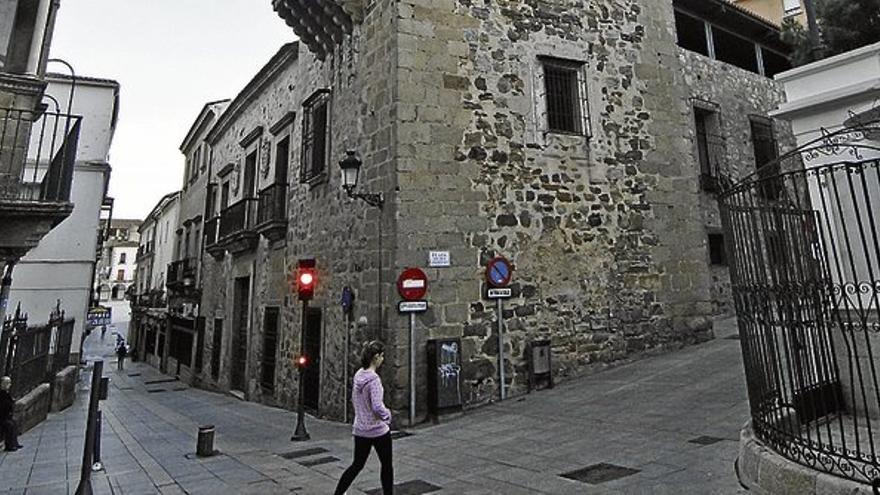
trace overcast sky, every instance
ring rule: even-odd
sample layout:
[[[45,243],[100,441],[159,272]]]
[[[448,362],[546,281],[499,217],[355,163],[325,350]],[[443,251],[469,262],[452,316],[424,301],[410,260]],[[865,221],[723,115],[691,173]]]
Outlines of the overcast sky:
[[[115,198],[114,218],[143,218],[164,194],[179,189],[182,182],[183,158],[178,147],[205,102],[233,97],[285,42],[295,39],[293,32],[272,9],[270,0],[62,0],[50,56],[64,59],[71,63],[79,75],[115,79],[121,84],[120,115],[110,154],[111,168],[110,195]],[[61,64],[50,64],[49,71],[65,73]]]

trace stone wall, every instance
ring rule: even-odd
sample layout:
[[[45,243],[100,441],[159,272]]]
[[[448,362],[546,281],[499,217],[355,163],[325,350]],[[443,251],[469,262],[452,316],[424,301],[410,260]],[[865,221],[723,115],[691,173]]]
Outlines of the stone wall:
[[[72,405],[75,399],[76,394],[77,370],[77,366],[69,366],[55,374],[51,389],[51,412],[58,412]]]
[[[775,109],[786,99],[782,87],[773,80],[719,61],[714,61],[702,55],[679,48],[678,55],[687,92],[686,112],[682,119],[690,123],[690,139],[693,152],[696,157],[696,146],[693,121],[693,107],[695,103],[715,110],[719,118],[719,132],[724,141],[722,166],[731,177],[739,179],[755,172],[756,166],[751,134],[749,116],[766,117],[770,111]],[[733,305],[728,267],[724,265],[710,265],[711,285],[711,298],[716,314],[733,314]],[[700,199],[700,207],[706,232],[720,232],[722,227],[716,194],[703,192]],[[774,120],[773,125],[781,153],[794,147],[794,139],[789,122]],[[699,174],[699,163],[695,162],[695,171]]]
[[[483,265],[494,255],[505,254],[516,266],[514,295],[504,314],[506,369],[513,393],[523,392],[526,378],[523,352],[528,339],[552,336],[555,374],[564,377],[641,352],[700,341],[711,337],[709,284],[694,168],[682,158],[690,156],[687,123],[682,120],[684,97],[670,5],[639,2],[574,1],[483,4],[466,0],[433,2],[405,1],[400,3],[400,210],[398,267],[424,264],[428,248],[449,249],[454,267],[430,270],[432,311],[420,317],[423,337],[462,336],[467,402],[489,401],[496,394],[497,352],[493,310],[480,296]],[[542,111],[541,55],[583,62],[591,136],[548,133]],[[396,404],[405,403],[403,368],[398,369]]]
[[[26,432],[44,420],[45,420],[49,412],[52,395],[50,390],[51,386],[47,383],[42,383],[27,394],[15,402],[13,413],[13,417],[19,428],[20,433]]]

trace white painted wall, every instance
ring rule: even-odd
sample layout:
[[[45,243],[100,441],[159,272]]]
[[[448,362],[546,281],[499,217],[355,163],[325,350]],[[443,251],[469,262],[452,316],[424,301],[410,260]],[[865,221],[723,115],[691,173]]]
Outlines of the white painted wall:
[[[167,279],[167,272],[168,266],[174,259],[174,251],[176,240],[176,231],[179,213],[179,196],[170,202],[160,214],[156,223],[155,228],[156,239],[155,246],[155,253],[153,259],[153,267],[151,281],[151,287],[155,289],[165,290],[165,283]]]
[[[10,299],[12,306],[21,303],[22,310],[28,313],[32,324],[38,324],[46,321],[57,300],[61,299],[61,306],[68,316],[76,319],[73,341],[75,352],[79,352],[80,337],[84,329],[91,288],[93,266],[95,262],[100,212],[110,174],[110,167],[107,161],[113,134],[110,117],[115,111],[119,86],[115,83],[90,84],[82,81],[75,92],[72,113],[82,115],[83,120],[71,192],[71,202],[75,205],[71,215],[46,235],[37,246],[26,255],[15,268]],[[56,97],[65,113],[70,82],[64,79],[49,78],[46,92]]]

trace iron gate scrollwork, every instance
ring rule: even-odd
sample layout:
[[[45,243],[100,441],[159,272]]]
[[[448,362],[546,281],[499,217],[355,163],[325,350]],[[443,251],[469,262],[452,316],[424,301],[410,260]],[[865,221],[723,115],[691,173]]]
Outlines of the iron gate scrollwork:
[[[880,477],[880,379],[877,368],[880,355],[880,181],[880,122],[854,123],[835,132],[822,131],[821,137],[775,160],[719,194],[753,426],[756,436],[784,457],[817,470],[868,483]]]

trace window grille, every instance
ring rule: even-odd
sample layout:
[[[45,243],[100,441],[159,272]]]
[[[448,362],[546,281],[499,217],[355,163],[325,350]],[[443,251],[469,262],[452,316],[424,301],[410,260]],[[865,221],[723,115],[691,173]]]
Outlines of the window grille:
[[[325,89],[317,92],[307,99],[303,105],[304,109],[303,117],[302,156],[301,160],[300,177],[301,182],[312,183],[319,181],[326,177],[329,151],[329,125],[330,91]]]
[[[751,135],[758,178],[761,183],[759,190],[759,194],[762,198],[770,200],[778,199],[781,191],[781,184],[778,177],[780,170],[779,164],[776,160],[778,156],[777,144],[771,120],[761,117],[754,116],[750,118]]]
[[[543,58],[543,70],[547,123],[549,132],[584,134],[585,99],[586,95],[582,74],[582,64],[574,62],[556,59]]]

